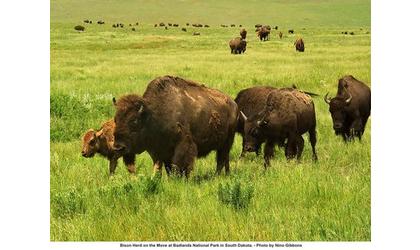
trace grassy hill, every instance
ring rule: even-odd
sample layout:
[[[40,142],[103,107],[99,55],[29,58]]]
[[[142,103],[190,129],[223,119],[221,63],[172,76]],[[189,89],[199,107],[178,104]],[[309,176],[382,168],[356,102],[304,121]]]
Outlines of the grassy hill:
[[[51,241],[124,241],[159,241],[172,240],[209,241],[223,240],[260,241],[312,241],[323,240],[346,241],[370,241],[370,120],[362,141],[345,144],[334,134],[330,115],[322,97],[326,92],[335,93],[338,78],[349,73],[370,85],[370,1],[214,1],[52,1],[51,2],[51,118],[50,122],[51,142],[50,182],[51,208]],[[89,128],[99,128],[102,122],[112,117],[115,111],[111,99],[129,93],[142,94],[150,80],[163,75],[174,75],[197,81],[222,91],[234,98],[240,90],[255,85],[290,86],[293,82],[302,89],[320,94],[320,98],[314,98],[317,115],[318,151],[319,163],[313,163],[307,136],[302,162],[286,161],[283,150],[277,149],[271,169],[263,172],[263,158],[251,154],[240,160],[241,138],[237,136],[231,152],[231,176],[213,176],[216,166],[214,152],[205,158],[197,160],[190,180],[163,177],[161,181],[149,178],[153,175],[151,158],[146,153],[137,156],[137,176],[129,176],[121,161],[113,178],[108,177],[107,160],[99,157],[87,159],[81,157],[80,136]],[[242,24],[248,31],[248,45],[245,55],[231,55],[227,41],[239,34],[239,27],[220,28],[220,24]],[[280,29],[272,32],[270,41],[260,42],[253,32],[255,23],[278,25]],[[249,205],[239,210],[219,198],[230,189],[233,196]],[[297,53],[292,44],[298,36],[305,40],[305,53]],[[180,31],[186,22],[208,24],[211,28],[187,28],[187,32]],[[181,27],[154,28],[153,24],[160,22],[180,23]],[[76,32],[72,27],[82,23],[87,29],[82,33]],[[125,28],[111,28],[113,22],[125,22]],[[129,23],[141,22],[132,32]],[[83,24],[84,19],[92,19],[94,24]],[[277,35],[279,30],[286,35],[280,40]],[[105,25],[96,25],[98,19],[105,20]],[[356,35],[343,35],[343,31],[352,31]],[[291,28],[295,30],[295,34],[285,34]],[[200,32],[201,36],[191,36],[194,31]]]

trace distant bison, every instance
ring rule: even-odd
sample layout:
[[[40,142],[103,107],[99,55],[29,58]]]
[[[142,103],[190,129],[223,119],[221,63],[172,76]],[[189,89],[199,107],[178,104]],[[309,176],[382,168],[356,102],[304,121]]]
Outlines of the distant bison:
[[[364,132],[367,121],[370,115],[371,105],[371,92],[369,87],[364,83],[356,79],[352,75],[348,75],[338,80],[338,88],[336,96],[333,98],[328,98],[328,92],[324,98],[325,102],[329,105],[329,109],[333,121],[333,125],[336,135],[341,135],[344,141],[351,141],[356,135],[360,141]]]
[[[158,25],[159,24],[154,24],[154,27],[157,27]]]
[[[314,104],[310,96],[301,91],[291,88],[282,88],[271,91],[268,95],[263,110],[259,113],[251,118],[244,117],[245,121],[244,129],[245,131],[245,148],[255,148],[258,144],[254,142],[267,141],[264,150],[265,167],[270,166],[270,160],[274,155],[274,147],[276,143],[280,146],[285,145],[285,154],[287,159],[291,159],[295,157],[300,160],[304,145],[302,134],[308,132],[312,148],[312,154],[313,160],[317,161],[317,156],[315,148],[316,144],[316,121]]]
[[[293,29],[289,29],[288,32],[290,34],[294,34],[294,30]]]
[[[168,26],[172,26],[172,23],[168,23]]]
[[[180,25],[178,24],[173,24],[174,27],[178,27]]]
[[[304,52],[305,49],[303,40],[304,39],[301,38],[297,39],[294,43],[296,50],[296,51],[303,52]]]
[[[89,23],[90,21],[91,20],[86,20],[88,19],[84,20],[84,23]]]
[[[246,40],[240,37],[237,37],[231,40],[230,39],[229,45],[232,54],[240,54],[245,52],[246,51],[246,47],[247,43]]]
[[[85,27],[80,25],[78,25],[74,27],[75,30],[81,32],[83,32],[85,29]]]
[[[188,30],[185,28],[180,29],[185,32]]]
[[[274,29],[277,30],[278,30],[278,26],[275,26]]]
[[[242,39],[246,39],[247,31],[245,29],[241,29],[240,31],[240,35]]]
[[[101,20],[97,21],[97,24],[101,24],[99,25],[105,24],[105,22]]]
[[[162,27],[166,25],[162,22],[158,24],[160,25],[158,26],[161,26]]]
[[[143,96],[135,95],[124,96],[115,102],[116,109],[115,120],[116,126],[114,134],[115,138],[114,148],[120,153],[140,153],[147,150],[153,161],[156,169],[161,170],[162,164],[169,165],[182,174],[188,177],[193,168],[195,159],[206,156],[212,151],[216,151],[217,166],[216,173],[220,174],[223,168],[229,174],[229,153],[233,143],[238,116],[238,109],[236,103],[228,96],[217,90],[206,87],[202,84],[172,76],[165,76],[154,79],[149,83]]]
[[[235,27],[235,24],[232,24],[229,26],[234,27]]]
[[[266,29],[268,28],[264,26],[260,28],[259,27],[257,34],[257,35],[260,39],[261,41],[265,41],[269,40],[269,38],[270,30]]]
[[[137,30],[133,27],[133,28],[130,29],[133,31]]]
[[[279,32],[279,38],[282,39],[283,35],[283,33],[281,32]]]
[[[113,149],[115,124],[113,118],[103,124],[100,130],[96,131],[92,129],[88,130],[83,137],[83,141],[82,156],[88,158],[93,157],[97,153],[105,157],[110,161],[109,166],[109,171],[110,175],[114,174],[115,170],[117,166],[117,162],[120,157],[123,157],[125,164],[126,162],[127,170],[131,173],[135,173],[136,170],[134,162],[136,156],[133,154],[122,155]]]
[[[205,23],[204,27],[209,28],[210,26],[206,24]]]
[[[193,35],[196,36],[200,35],[200,32],[194,32]]]
[[[261,24],[257,24],[256,23],[255,28],[259,28],[263,26]]]
[[[191,24],[187,23],[186,22],[186,26],[189,26]]]

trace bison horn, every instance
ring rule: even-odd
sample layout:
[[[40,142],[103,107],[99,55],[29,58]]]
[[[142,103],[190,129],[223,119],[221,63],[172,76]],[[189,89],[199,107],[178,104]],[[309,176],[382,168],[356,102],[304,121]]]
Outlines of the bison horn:
[[[329,95],[328,91],[327,93],[324,97],[324,101],[328,104],[330,104],[331,98],[328,97],[328,93]]]
[[[344,87],[345,92],[350,96],[345,100],[346,104],[349,104],[350,103],[352,99],[352,95],[346,90],[348,89]]]
[[[143,105],[139,108],[138,113],[141,114],[142,113],[144,109]]]
[[[248,119],[246,115],[241,111],[240,112],[240,113],[242,116],[245,122],[247,119]]]

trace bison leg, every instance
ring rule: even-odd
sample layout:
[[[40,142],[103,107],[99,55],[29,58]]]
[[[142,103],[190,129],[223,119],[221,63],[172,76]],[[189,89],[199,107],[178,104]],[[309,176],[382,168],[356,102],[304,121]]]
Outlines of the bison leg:
[[[232,128],[225,143],[222,148],[218,149],[216,155],[216,159],[217,163],[216,172],[217,175],[220,175],[223,167],[225,168],[225,174],[229,176],[230,171],[229,156],[230,150],[232,146],[234,140],[235,132],[235,128]]]
[[[190,135],[185,135],[178,144],[175,148],[174,155],[172,159],[172,161],[173,165],[177,166],[181,174],[185,173],[185,176],[188,178],[191,171],[193,169],[194,161],[197,155],[197,148],[196,144],[192,140]]]
[[[298,145],[296,145],[297,151],[297,159],[300,160],[301,158],[302,153],[304,148],[304,140],[302,136],[300,135],[301,136],[297,136],[296,144]]]
[[[288,160],[289,160],[295,157],[297,153],[297,141],[298,139],[296,133],[290,133],[288,138],[287,141],[285,152],[285,155]]]
[[[135,174],[136,170],[135,163],[135,154],[128,154],[123,156],[123,160],[125,164],[127,169],[131,174]]]
[[[265,159],[264,166],[266,170],[270,165],[270,161],[274,156],[274,147],[275,145],[273,141],[267,141],[264,147],[264,161]]]
[[[172,171],[170,162],[166,162],[164,163],[166,172],[168,176],[171,174],[171,169]]]
[[[317,154],[315,148],[317,141],[316,132],[316,128],[314,127],[309,130],[309,137],[312,149],[312,154],[313,152],[312,159],[315,161],[319,160],[318,159]]]
[[[112,175],[115,173],[115,170],[117,166],[117,158],[112,158],[108,161],[110,161],[109,164],[109,174]]]

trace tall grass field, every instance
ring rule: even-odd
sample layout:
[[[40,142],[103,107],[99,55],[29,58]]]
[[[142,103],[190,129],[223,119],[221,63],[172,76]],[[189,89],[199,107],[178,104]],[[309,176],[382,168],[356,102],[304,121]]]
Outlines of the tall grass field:
[[[370,118],[363,138],[346,144],[333,131],[331,117],[323,97],[326,93],[335,94],[339,77],[350,74],[371,86],[371,69],[370,0],[287,0],[231,1],[213,0],[207,1],[185,0],[172,1],[130,0],[121,1],[103,0],[51,0],[50,52],[50,241],[371,241],[371,139]],[[115,175],[110,177],[108,173],[108,160],[101,157],[83,158],[81,154],[81,136],[90,128],[99,129],[104,121],[113,117],[116,112],[111,99],[130,93],[143,94],[148,83],[155,78],[163,75],[172,75],[196,81],[220,90],[234,99],[240,90],[257,85],[288,87],[295,83],[300,89],[319,94],[314,100],[317,119],[317,150],[319,161],[313,163],[308,136],[304,136],[305,146],[301,162],[285,160],[284,149],[277,149],[270,168],[264,172],[263,157],[250,153],[240,159],[242,138],[237,134],[230,153],[231,175],[215,175],[216,165],[215,152],[197,161],[189,179],[164,175],[160,178],[154,176],[152,160],[146,152],[136,156],[137,173],[131,176],[120,159]],[[230,39],[239,36],[240,25],[248,31],[246,53],[232,56],[228,43]],[[272,30],[269,41],[260,42],[255,33],[254,24],[267,24],[280,27]],[[305,41],[305,53],[296,52],[293,43],[299,36]],[[153,27],[160,23],[177,23],[180,27]],[[197,28],[185,25],[191,23],[209,24],[209,28]],[[86,28],[84,32],[74,30],[75,25],[82,25]],[[124,28],[112,28],[113,23],[125,23]],[[92,20],[92,24],[83,23],[85,19]],[[99,20],[104,20],[104,25],[95,24]],[[278,37],[279,30],[284,34],[282,39]],[[288,34],[288,29],[293,29],[295,34]],[[138,26],[128,26],[138,22]]]

